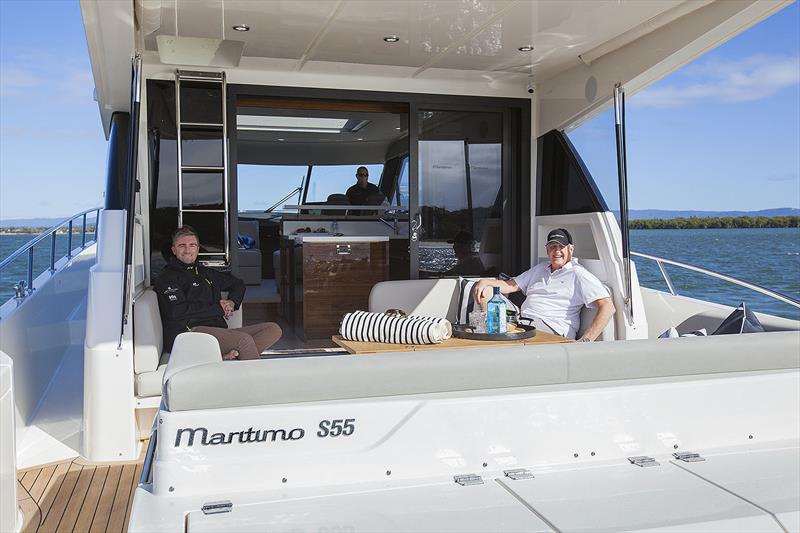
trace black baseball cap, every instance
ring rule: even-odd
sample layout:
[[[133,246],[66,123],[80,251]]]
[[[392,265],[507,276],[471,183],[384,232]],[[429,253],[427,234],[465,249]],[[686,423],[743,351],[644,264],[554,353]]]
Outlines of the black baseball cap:
[[[558,228],[553,230],[548,233],[547,238],[546,245],[552,242],[557,242],[565,246],[573,243],[572,236],[566,229],[562,228]]]

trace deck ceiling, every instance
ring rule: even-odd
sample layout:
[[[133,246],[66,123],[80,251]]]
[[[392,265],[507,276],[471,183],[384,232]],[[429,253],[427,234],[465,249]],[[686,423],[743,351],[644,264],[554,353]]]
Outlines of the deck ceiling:
[[[418,76],[430,68],[530,75],[538,82],[580,63],[578,56],[684,2],[680,0],[517,0],[263,0],[139,0],[137,18],[146,50],[157,51],[156,37],[162,35],[238,40],[245,42],[243,56],[295,60],[294,70],[300,70],[310,61],[383,65],[414,68],[412,76]],[[251,31],[238,33],[231,28],[238,24],[247,24]],[[385,43],[383,37],[396,34],[400,42]],[[522,52],[517,49],[528,44],[534,47],[533,52]]]

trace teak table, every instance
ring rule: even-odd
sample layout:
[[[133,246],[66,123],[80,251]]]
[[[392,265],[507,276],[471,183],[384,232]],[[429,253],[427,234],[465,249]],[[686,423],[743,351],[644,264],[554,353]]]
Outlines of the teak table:
[[[366,354],[390,352],[417,351],[468,348],[483,348],[497,346],[537,345],[574,342],[576,341],[546,332],[538,331],[536,335],[532,338],[516,341],[472,340],[452,337],[441,343],[417,345],[413,344],[400,344],[352,341],[343,339],[340,334],[333,336],[331,340],[352,354]]]

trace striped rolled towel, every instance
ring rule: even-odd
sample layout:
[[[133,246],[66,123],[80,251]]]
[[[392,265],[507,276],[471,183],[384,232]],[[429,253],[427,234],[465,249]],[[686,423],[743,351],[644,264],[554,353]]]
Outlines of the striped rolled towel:
[[[390,316],[384,313],[374,313],[362,311],[355,311],[344,316],[340,329],[340,333],[344,339],[356,341],[407,344],[431,344],[440,343],[452,336],[452,325],[447,319],[412,315],[404,317]]]

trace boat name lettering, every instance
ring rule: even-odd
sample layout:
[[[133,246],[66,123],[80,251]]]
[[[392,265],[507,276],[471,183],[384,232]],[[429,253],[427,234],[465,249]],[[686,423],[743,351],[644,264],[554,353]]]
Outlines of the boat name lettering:
[[[345,419],[324,420],[320,421],[317,436],[321,438],[330,437],[349,436],[353,434],[355,430],[355,418]]]
[[[208,429],[204,427],[195,428],[181,428],[176,431],[175,448],[184,444],[188,446],[194,446],[196,437],[202,446],[217,445],[224,445],[236,443],[242,444],[251,443],[285,441],[294,441],[302,439],[305,435],[305,430],[301,428],[295,428],[290,430],[282,429],[260,429],[255,431],[253,427],[239,431],[210,433]]]

